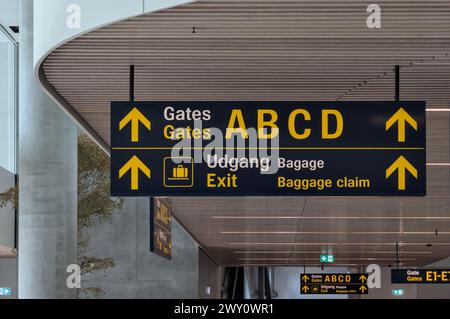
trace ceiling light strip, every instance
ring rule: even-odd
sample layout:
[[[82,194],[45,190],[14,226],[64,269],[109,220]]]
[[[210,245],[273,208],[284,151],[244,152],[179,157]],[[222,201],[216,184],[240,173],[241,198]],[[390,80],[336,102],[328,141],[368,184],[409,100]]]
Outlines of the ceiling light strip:
[[[360,220],[369,219],[399,219],[406,220],[404,219],[419,220],[425,219],[434,220],[442,220],[446,219],[450,220],[450,216],[211,216],[212,219],[331,219],[329,218],[336,219],[362,219]]]
[[[269,258],[237,258],[237,260],[249,260],[247,261],[256,260],[295,260],[299,261],[318,260],[318,258],[297,258],[293,257],[285,258],[267,257]],[[346,261],[358,260],[363,261],[386,260],[384,261],[396,261],[396,259],[392,257],[393,258],[337,258],[336,257],[335,262]],[[412,261],[417,260],[416,258],[402,258],[402,261]]]
[[[376,245],[395,246],[397,243],[389,242],[371,242],[367,243],[357,242],[353,243],[339,242],[328,242],[330,243],[325,242],[319,243],[321,242],[305,242],[299,243],[293,242],[295,243],[277,242],[228,242],[227,245],[279,245],[300,246],[323,245],[323,246],[327,245],[330,246],[337,245],[341,246],[346,245],[352,246],[351,245],[359,246],[370,245]],[[407,243],[403,242],[398,244],[401,246],[406,246],[423,245],[428,244],[424,242],[422,243]],[[432,243],[432,245],[450,245],[450,242],[439,242],[437,243]]]
[[[266,251],[247,251],[243,250],[245,251],[233,251],[233,254],[320,254],[325,253],[327,252],[321,251]],[[338,250],[333,252],[336,254],[338,253],[341,254],[360,254],[369,253],[366,251],[340,251]],[[429,251],[406,251],[400,252],[399,250],[399,254],[430,254],[433,252]],[[396,251],[371,251],[370,254],[396,254]]]
[[[426,108],[426,111],[429,112],[450,112],[450,108]]]
[[[323,264],[311,263],[294,263],[287,261],[284,262],[280,261],[267,261],[263,263],[247,262],[245,262],[245,261],[238,265],[250,267],[251,266],[264,266],[262,265],[278,266],[287,267],[285,266],[294,267],[304,267],[302,266],[311,267],[321,267],[322,265]],[[334,264],[327,264],[327,268],[329,269],[335,267],[344,267],[363,266],[367,266],[367,263],[336,263]],[[392,266],[392,263],[377,263],[377,265],[382,266]],[[407,264],[409,263],[401,263],[400,261],[399,266],[409,265]]]
[[[435,235],[437,231],[417,232],[409,232],[405,231],[397,232],[380,231],[372,232],[365,232],[339,231],[337,232],[331,231],[275,231],[221,231],[220,234],[281,234],[287,234],[285,235],[294,234],[299,234],[312,235],[325,234],[348,235]],[[450,235],[450,232],[438,232],[439,235]]]

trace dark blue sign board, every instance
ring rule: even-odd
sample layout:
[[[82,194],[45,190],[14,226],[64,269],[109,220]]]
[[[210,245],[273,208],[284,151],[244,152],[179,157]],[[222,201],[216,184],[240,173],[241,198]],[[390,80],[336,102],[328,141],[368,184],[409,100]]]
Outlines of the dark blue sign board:
[[[111,192],[113,196],[208,196],[257,196],[261,195],[290,196],[318,195],[373,196],[426,196],[426,184],[425,102],[216,102],[190,102],[167,101],[163,102],[111,102]]]
[[[369,289],[367,283],[368,274],[364,274],[331,273],[314,274],[305,273],[300,275],[300,294],[319,294],[323,295],[332,294],[368,294]]]
[[[450,269],[391,269],[391,283],[396,284],[450,284]]]

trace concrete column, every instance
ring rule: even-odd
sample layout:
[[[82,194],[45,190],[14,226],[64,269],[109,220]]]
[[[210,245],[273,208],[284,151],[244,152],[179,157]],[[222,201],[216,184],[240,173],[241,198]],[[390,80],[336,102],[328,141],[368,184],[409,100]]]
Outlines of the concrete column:
[[[19,246],[19,298],[73,298],[77,295],[74,289],[68,289],[66,285],[66,265],[76,263],[77,197],[77,127],[49,97],[42,90],[34,78],[33,69],[33,0],[20,0],[20,8],[19,111]]]

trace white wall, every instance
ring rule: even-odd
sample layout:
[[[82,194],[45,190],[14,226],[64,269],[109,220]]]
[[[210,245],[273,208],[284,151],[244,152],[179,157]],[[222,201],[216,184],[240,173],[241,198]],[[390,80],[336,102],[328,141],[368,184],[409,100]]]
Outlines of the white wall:
[[[149,250],[150,213],[149,198],[142,197],[138,198],[128,197],[125,201],[122,209],[114,214],[111,223],[99,223],[89,228],[89,244],[86,250],[86,255],[101,258],[110,257],[114,259],[115,267],[102,271],[98,271],[82,276],[82,287],[94,287],[102,289],[106,293],[98,298],[135,298],[139,299],[156,298],[162,299],[167,298],[198,298],[199,288],[199,253],[197,244],[175,220],[172,224],[172,237],[173,251],[172,260],[168,260],[154,253]],[[82,294],[83,298],[92,297]]]
[[[381,267],[381,288],[375,288],[369,289],[368,295],[361,296],[361,299],[413,299],[417,298],[417,285],[411,284],[391,284],[391,268],[387,267]],[[395,289],[404,289],[404,295],[400,296],[393,296],[391,291]]]
[[[164,0],[144,0],[144,12],[152,12],[172,7],[192,2],[195,2],[192,0],[174,0],[170,1]]]
[[[11,296],[0,296],[0,304],[2,299],[16,299],[18,295],[17,274],[17,268],[18,270],[17,262],[17,258],[0,258],[0,288],[11,288],[11,292],[12,292]]]
[[[18,26],[19,24],[19,0],[0,0],[0,24],[1,24],[6,27],[13,26]]]
[[[35,34],[34,49],[34,61],[35,67],[41,62],[43,58],[55,48],[71,39],[76,37],[84,33],[98,28],[105,25],[149,12],[155,11],[185,3],[193,2],[190,0],[85,0],[35,0],[34,25]],[[67,9],[69,5],[78,5],[81,10],[81,21],[80,28],[69,28],[66,22],[69,15]]]

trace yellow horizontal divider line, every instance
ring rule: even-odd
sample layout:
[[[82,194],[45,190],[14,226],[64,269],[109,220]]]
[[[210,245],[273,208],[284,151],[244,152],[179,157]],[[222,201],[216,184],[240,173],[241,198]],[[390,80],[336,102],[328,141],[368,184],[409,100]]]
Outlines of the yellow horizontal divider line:
[[[161,150],[184,149],[200,150],[215,149],[224,149],[247,150],[270,149],[287,150],[426,150],[422,147],[184,147],[174,146],[172,147],[112,147],[112,150]]]

